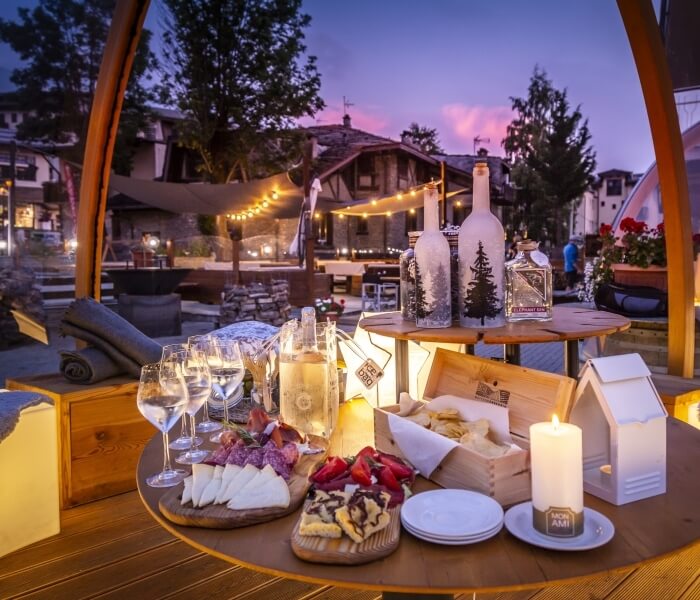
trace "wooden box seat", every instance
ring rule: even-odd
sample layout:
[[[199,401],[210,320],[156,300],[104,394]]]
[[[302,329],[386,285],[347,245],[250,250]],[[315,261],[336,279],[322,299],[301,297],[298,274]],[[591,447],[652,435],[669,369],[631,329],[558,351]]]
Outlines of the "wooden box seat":
[[[40,392],[52,398],[56,405],[59,469],[60,503],[65,508],[128,491],[136,488],[135,473],[137,463],[144,445],[154,435],[155,430],[138,411],[136,404],[137,380],[123,376],[115,377],[93,385],[78,385],[67,382],[60,374],[44,374],[6,380],[7,389]]]

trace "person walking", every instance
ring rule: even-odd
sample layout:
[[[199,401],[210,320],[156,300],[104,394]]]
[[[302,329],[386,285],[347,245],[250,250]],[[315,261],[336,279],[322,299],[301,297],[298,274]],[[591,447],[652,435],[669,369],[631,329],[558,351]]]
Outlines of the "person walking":
[[[578,272],[577,273],[578,250],[576,243],[576,239],[573,235],[569,240],[568,244],[564,248],[563,252],[564,260],[564,268],[566,283],[566,291],[572,291],[576,284]]]

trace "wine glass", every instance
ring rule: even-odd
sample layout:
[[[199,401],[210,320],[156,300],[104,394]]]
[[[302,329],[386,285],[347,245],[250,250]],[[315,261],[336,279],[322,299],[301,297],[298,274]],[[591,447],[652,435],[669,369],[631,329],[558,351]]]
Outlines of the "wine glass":
[[[142,367],[137,394],[137,406],[142,415],[162,432],[164,461],[163,468],[161,472],[146,479],[146,483],[152,487],[171,487],[184,480],[188,472],[178,469],[172,469],[170,460],[168,440],[168,432],[185,410],[187,402],[187,395],[184,382],[181,378],[167,381],[167,386],[161,385],[160,370],[160,363],[146,365]]]
[[[202,421],[196,425],[196,433],[210,433],[222,429],[222,425],[219,423],[210,419],[209,412],[209,402],[205,402]],[[203,352],[206,358],[205,344],[209,337],[205,335],[197,335],[188,337],[188,347],[197,349]]]
[[[242,393],[236,398],[235,396],[244,377],[245,369],[243,363],[240,347],[237,341],[211,337],[205,344],[207,359],[210,368],[212,379],[212,402],[221,402],[223,409],[224,421],[229,422],[229,408],[237,405],[242,400]],[[212,436],[210,440],[216,443],[220,441],[221,431]]]
[[[171,442],[169,448],[177,450],[186,450],[190,448],[191,444],[191,436],[189,432],[189,420],[187,414],[183,412],[182,419],[180,436]],[[164,345],[161,357],[161,361],[165,359],[170,355],[175,352],[186,350],[188,346],[184,344],[177,343],[177,344]],[[203,442],[202,438],[197,437],[195,441],[198,446],[202,444]]]
[[[211,392],[211,375],[204,354],[196,349],[188,349],[171,353],[168,357],[162,360],[160,374],[162,382],[179,377],[184,381],[187,392],[187,404],[185,410],[190,419],[191,444],[188,450],[176,458],[176,462],[183,464],[193,464],[201,462],[209,455],[209,451],[197,449],[195,430],[195,415],[206,401]]]

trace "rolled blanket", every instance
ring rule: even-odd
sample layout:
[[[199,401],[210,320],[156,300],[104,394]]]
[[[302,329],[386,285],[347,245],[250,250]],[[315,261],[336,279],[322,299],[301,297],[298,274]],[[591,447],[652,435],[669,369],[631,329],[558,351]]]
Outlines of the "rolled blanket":
[[[20,416],[20,412],[24,409],[43,403],[54,405],[53,400],[46,396],[34,392],[18,391],[0,391],[0,442],[10,435],[18,423]]]
[[[60,328],[62,334],[74,337],[84,341],[101,350],[115,363],[120,366],[123,371],[136,377],[140,377],[141,365],[122,353],[112,345],[93,333],[80,328],[66,322],[62,322]],[[158,362],[159,358],[152,362]]]
[[[60,371],[67,380],[79,384],[93,384],[123,373],[124,369],[116,363],[100,349],[93,347],[89,347],[78,351],[61,351]]]
[[[161,360],[162,346],[144,334],[130,323],[110,309],[90,298],[81,298],[74,301],[68,308],[63,318],[63,322],[94,335],[113,347],[122,355],[127,357],[140,366]],[[103,350],[112,357],[103,345],[93,344]]]

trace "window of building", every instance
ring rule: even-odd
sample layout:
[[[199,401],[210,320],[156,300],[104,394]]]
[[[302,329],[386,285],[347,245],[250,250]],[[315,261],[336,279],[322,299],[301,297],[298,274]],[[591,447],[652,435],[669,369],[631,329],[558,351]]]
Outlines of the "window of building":
[[[617,205],[613,203],[612,205],[612,209],[615,210],[616,210],[617,206]]]
[[[600,205],[601,207],[605,207],[605,201],[603,200],[601,200]]]
[[[37,167],[33,165],[31,165],[24,167],[16,167],[16,179],[20,181],[36,181],[36,177]]]
[[[368,228],[368,218],[364,217],[356,217],[356,235],[366,235],[369,233]]]
[[[375,169],[375,157],[372,155],[360,155],[357,160],[357,175],[358,179],[357,184],[357,189],[368,190],[373,190],[378,189],[378,175]]]
[[[410,232],[418,230],[418,216],[416,211],[408,211],[404,214],[406,215],[405,224],[405,230],[406,234]]]
[[[622,178],[611,178],[606,180],[606,196],[622,196]]]
[[[11,122],[13,123],[17,123],[18,117],[17,113],[11,113]]]
[[[333,243],[333,217],[332,213],[317,213],[318,216],[313,219],[313,232],[317,243],[324,246],[331,246]]]
[[[460,226],[466,218],[466,208],[461,202],[453,204],[453,211],[452,224]]]

